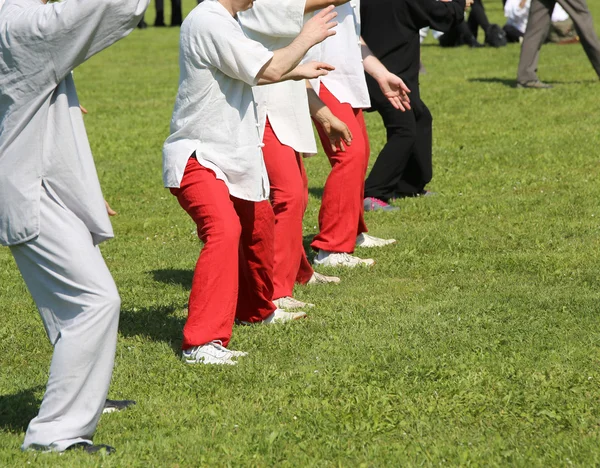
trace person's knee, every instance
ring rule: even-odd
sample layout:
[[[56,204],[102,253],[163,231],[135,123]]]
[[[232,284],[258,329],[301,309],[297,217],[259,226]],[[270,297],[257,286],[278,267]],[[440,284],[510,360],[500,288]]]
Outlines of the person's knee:
[[[228,245],[232,245],[237,247],[241,234],[241,226],[239,220],[235,217],[228,218],[222,217],[211,222],[204,229],[206,236],[203,240],[206,242],[215,243],[222,243]]]
[[[290,183],[283,187],[277,189],[272,192],[271,203],[275,216],[284,212],[302,216],[307,202],[307,195],[303,184],[300,180],[299,183]]]

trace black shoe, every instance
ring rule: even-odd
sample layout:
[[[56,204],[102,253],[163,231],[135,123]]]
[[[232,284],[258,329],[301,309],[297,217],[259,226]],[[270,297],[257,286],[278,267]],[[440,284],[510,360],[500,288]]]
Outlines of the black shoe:
[[[79,442],[68,447],[66,451],[78,450],[82,450],[89,454],[94,454],[103,451],[108,455],[116,452],[115,448],[111,446],[103,444],[91,444],[83,442]]]
[[[474,40],[470,42],[469,47],[474,48],[481,48],[485,47],[484,44],[479,43],[475,38]]]
[[[137,27],[140,29],[146,29],[148,26],[146,22],[145,22],[143,18],[138,24]]]
[[[104,406],[103,410],[103,414],[110,413],[117,411],[121,411],[127,409],[127,408],[136,404],[136,401],[130,400],[111,400],[107,399]]]

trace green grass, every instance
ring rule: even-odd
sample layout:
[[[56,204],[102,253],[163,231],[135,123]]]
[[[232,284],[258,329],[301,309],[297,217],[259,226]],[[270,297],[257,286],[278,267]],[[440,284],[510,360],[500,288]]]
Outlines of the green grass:
[[[121,292],[123,305],[115,370],[110,397],[137,399],[135,409],[102,417],[95,440],[117,446],[118,453],[112,457],[21,453],[19,449],[28,420],[35,415],[42,396],[52,350],[33,304],[7,248],[0,251],[0,466],[269,466],[391,466],[420,465],[531,466],[600,464],[600,389],[599,264],[600,87],[580,45],[543,47],[539,77],[557,85],[552,91],[514,90],[519,47],[443,50],[429,40],[422,53],[428,73],[422,77],[422,94],[434,117],[434,178],[430,186],[439,196],[398,202],[402,210],[393,214],[367,213],[372,234],[399,239],[396,246],[368,253],[378,261],[373,269],[341,272],[342,285],[297,289],[296,297],[316,304],[308,320],[283,327],[235,327],[232,346],[251,353],[235,368],[183,365],[177,357],[192,271],[200,248],[192,223],[161,183],[161,145],[166,137],[177,85],[177,28],[141,30],[77,69],[75,76],[82,104],[89,109],[86,124],[106,197],[120,214],[113,220],[116,238],[101,247]],[[323,154],[306,161],[312,191],[304,226],[307,238],[317,233],[318,195],[329,170]],[[367,117],[374,160],[386,137],[378,115]],[[492,19],[501,23],[500,0],[486,1]],[[590,1],[599,30],[600,6]]]

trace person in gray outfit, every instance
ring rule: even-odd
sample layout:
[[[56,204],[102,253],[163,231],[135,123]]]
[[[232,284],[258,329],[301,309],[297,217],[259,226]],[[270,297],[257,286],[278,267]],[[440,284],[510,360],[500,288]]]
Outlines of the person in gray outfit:
[[[46,4],[45,0],[7,0],[0,12],[0,244],[8,246],[39,311],[48,336],[54,348],[46,391],[37,416],[29,423],[22,448],[58,452],[78,446],[90,453],[100,450],[113,451],[112,447],[92,444],[92,438],[105,404],[113,369],[120,309],[120,298],[97,244],[114,236],[86,134],[71,71],[92,56],[129,34],[140,20],[150,0],[65,0],[60,3]]]
[[[517,78],[517,87],[542,89],[553,87],[539,80],[537,73],[537,67],[541,48],[547,37],[551,21],[552,12],[556,3],[562,6],[572,20],[583,47],[596,73],[600,78],[600,41],[594,29],[592,16],[585,0],[532,0],[527,27],[523,40]]]

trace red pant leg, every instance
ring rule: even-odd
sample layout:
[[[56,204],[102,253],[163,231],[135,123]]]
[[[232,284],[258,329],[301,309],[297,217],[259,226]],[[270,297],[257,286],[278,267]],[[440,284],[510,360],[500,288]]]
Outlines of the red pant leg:
[[[276,308],[273,302],[274,227],[275,223],[272,207],[268,201],[252,202],[231,197],[241,225],[241,235],[239,247],[239,290],[236,313],[236,317],[241,321],[253,323],[262,321],[274,312]]]
[[[275,217],[275,243],[274,266],[274,289],[273,298],[277,299],[281,297],[292,296],[294,284],[299,276],[300,281],[308,281],[313,272],[311,267],[306,258],[302,240],[302,220],[306,208],[308,196],[307,180],[301,156],[291,147],[281,144],[267,120],[263,141],[263,154],[270,182],[270,197]],[[310,270],[310,274],[306,270],[306,264]],[[308,279],[303,279],[308,274]]]
[[[316,125],[324,150],[329,159],[332,169],[325,184],[319,218],[319,225],[320,231],[311,244],[314,249],[319,249],[335,252],[345,252],[350,253],[354,251],[357,234],[367,231],[363,216],[364,182],[368,165],[369,153],[368,137],[361,109],[353,109],[348,103],[341,103],[321,84],[319,96],[335,115],[348,126],[353,136],[352,144],[346,147],[346,152],[332,152],[328,137],[320,125]]]
[[[214,340],[221,340],[226,347],[230,339],[235,315],[238,293],[238,247],[240,242],[241,226],[227,188],[223,180],[218,180],[212,171],[200,165],[195,158],[190,158],[186,167],[180,188],[172,188],[171,192],[176,196],[181,206],[192,218],[198,226],[198,235],[204,243],[194,273],[188,308],[188,317],[183,330],[183,349],[204,344]]]

